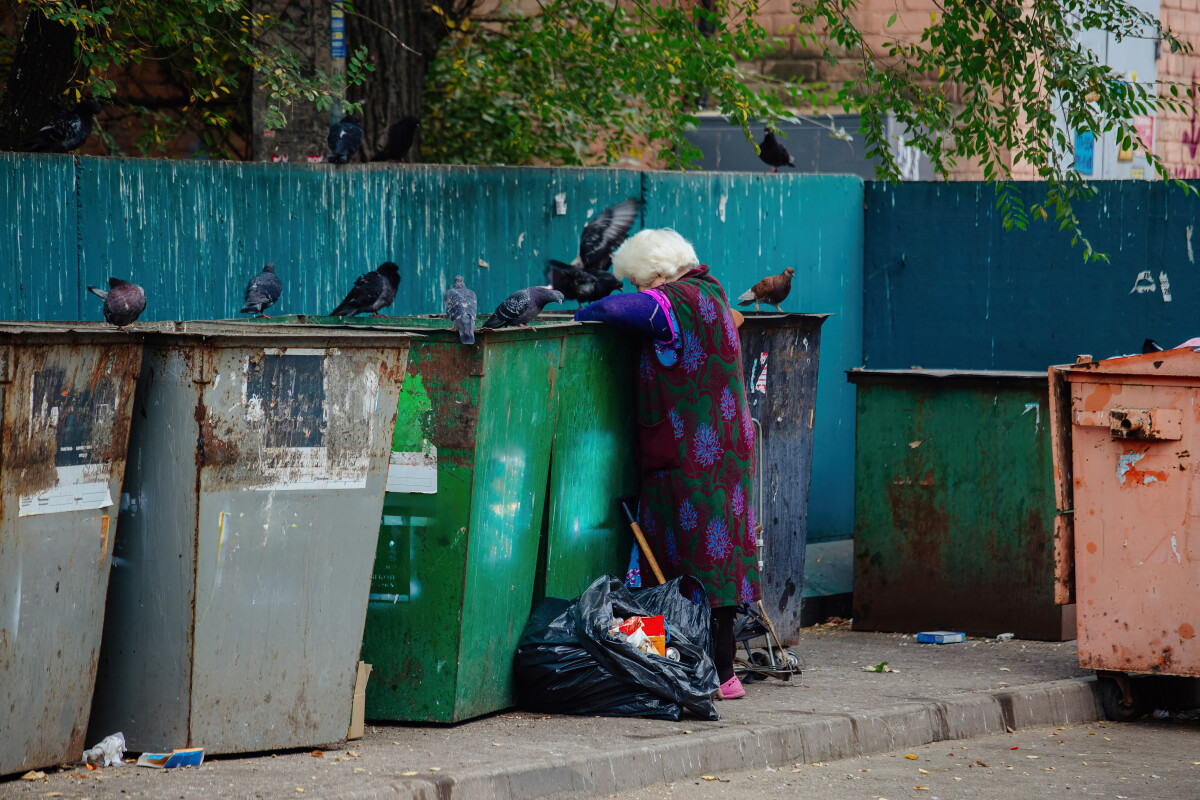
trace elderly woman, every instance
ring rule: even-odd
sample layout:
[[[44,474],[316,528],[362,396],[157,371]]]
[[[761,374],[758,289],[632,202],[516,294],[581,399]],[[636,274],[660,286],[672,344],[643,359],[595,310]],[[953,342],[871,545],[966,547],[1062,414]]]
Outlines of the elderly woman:
[[[745,397],[737,314],[730,307],[723,288],[700,263],[690,243],[672,229],[643,230],[626,241],[613,256],[613,274],[628,279],[640,290],[636,295],[611,295],[576,313],[575,320],[596,320],[643,334],[635,379],[639,435],[638,457],[641,474],[640,525],[664,572],[693,576],[703,585],[714,619],[714,659],[721,682],[720,695],[729,700],[746,694],[734,671],[734,606],[760,599],[752,502],[754,431]]]

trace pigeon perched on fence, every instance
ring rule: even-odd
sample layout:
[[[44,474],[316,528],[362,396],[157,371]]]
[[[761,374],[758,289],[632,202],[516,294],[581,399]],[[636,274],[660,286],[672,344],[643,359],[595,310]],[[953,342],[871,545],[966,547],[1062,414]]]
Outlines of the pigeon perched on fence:
[[[563,294],[565,299],[575,300],[581,304],[593,302],[607,296],[615,291],[621,291],[623,282],[608,271],[594,271],[574,268],[560,261],[550,260],[547,264],[545,274],[550,286]]]
[[[331,316],[344,317],[353,316],[360,313],[368,313],[379,318],[378,310],[391,304],[395,299],[400,280],[398,265],[392,262],[385,262],[377,270],[366,273],[357,278],[354,285],[341,304],[331,312]]]
[[[553,302],[562,302],[564,298],[563,293],[544,286],[534,286],[517,291],[504,300],[483,326],[484,328],[497,329],[515,325],[526,328],[531,327],[527,324],[540,314],[546,304]]]
[[[414,140],[416,129],[420,127],[419,118],[411,115],[403,117],[398,123],[388,126],[385,145],[372,161],[393,161],[404,162]]]
[[[742,294],[738,299],[738,305],[749,305],[753,303],[758,312],[760,303],[766,303],[775,306],[776,310],[780,311],[779,306],[790,292],[792,276],[796,270],[788,266],[781,274],[765,278],[758,282],[748,291]]]
[[[87,99],[76,104],[73,110],[63,111],[51,118],[49,122],[40,129],[26,149],[32,152],[44,152],[65,153],[73,151],[82,145],[91,134],[95,115],[101,111],[101,104],[93,99]]]
[[[459,333],[460,341],[464,344],[473,344],[475,340],[475,323],[478,309],[476,294],[465,286],[464,276],[455,275],[453,287],[447,290],[444,295],[444,311]]]
[[[759,158],[773,168],[769,172],[777,172],[780,167],[786,166],[794,168],[796,162],[787,149],[777,138],[775,132],[768,126],[764,131],[764,137],[759,147]]]
[[[257,314],[262,317],[267,317],[265,310],[279,300],[282,289],[282,281],[275,272],[275,264],[267,263],[261,272],[250,281],[245,290],[245,304],[239,313],[248,313]]]
[[[363,135],[363,131],[361,126],[362,120],[359,115],[353,114],[344,116],[340,121],[330,127],[327,143],[330,152],[326,160],[331,163],[346,163],[353,158],[360,148]]]
[[[94,286],[87,286],[88,290],[103,300],[103,311],[106,321],[122,330],[136,320],[146,307],[146,301],[143,289],[134,283],[110,277],[109,282],[110,289],[106,291]]]

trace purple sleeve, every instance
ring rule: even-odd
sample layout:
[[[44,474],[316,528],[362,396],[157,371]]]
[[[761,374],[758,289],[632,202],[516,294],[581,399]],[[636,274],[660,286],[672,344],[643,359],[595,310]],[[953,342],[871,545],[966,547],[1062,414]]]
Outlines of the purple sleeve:
[[[669,342],[673,337],[671,327],[666,315],[657,301],[646,293],[637,293],[611,295],[593,303],[578,311],[573,318],[577,321],[601,321],[619,330],[633,331],[653,337],[656,341]]]

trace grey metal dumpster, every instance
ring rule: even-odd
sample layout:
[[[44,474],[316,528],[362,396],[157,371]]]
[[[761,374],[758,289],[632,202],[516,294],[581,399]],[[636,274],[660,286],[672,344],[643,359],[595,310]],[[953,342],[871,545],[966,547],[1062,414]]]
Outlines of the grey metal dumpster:
[[[133,395],[142,357],[140,338],[97,324],[0,323],[0,560],[0,775],[81,759],[93,691],[115,525],[113,516],[123,477]]]
[[[130,440],[130,466],[124,486],[91,730],[93,736],[121,730],[133,751],[202,747],[210,754],[313,745],[338,741],[347,735],[398,396],[406,371],[409,334],[228,322],[148,325],[142,377],[136,396]]]
[[[786,642],[794,641],[800,630],[805,556],[821,325],[829,315],[823,314],[748,313],[740,330],[747,400],[760,437],[756,449],[755,512],[757,521],[762,524],[762,600],[778,635]]]

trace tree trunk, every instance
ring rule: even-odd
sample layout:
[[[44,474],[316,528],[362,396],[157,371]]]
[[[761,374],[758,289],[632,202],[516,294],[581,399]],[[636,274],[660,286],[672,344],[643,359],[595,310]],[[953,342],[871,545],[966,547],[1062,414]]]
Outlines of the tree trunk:
[[[46,19],[36,7],[32,7],[27,15],[0,103],[0,150],[20,150],[52,115],[75,103],[74,95],[69,98],[64,95],[77,75],[77,64],[74,52],[75,29]]]
[[[407,115],[420,116],[427,71],[447,31],[441,18],[428,9],[422,0],[361,0],[353,5],[358,15],[347,15],[347,42],[349,54],[365,44],[375,69],[356,91],[362,94],[351,99],[364,99],[364,149],[371,158],[382,149],[388,127]],[[419,162],[420,130],[406,160]],[[444,6],[450,7],[454,2],[444,2]]]

